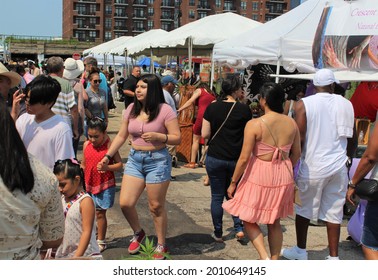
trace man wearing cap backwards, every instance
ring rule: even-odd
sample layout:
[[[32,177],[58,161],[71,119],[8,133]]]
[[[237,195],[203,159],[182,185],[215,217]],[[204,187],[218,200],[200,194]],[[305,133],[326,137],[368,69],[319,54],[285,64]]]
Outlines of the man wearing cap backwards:
[[[11,71],[9,71],[0,61],[0,95],[8,104],[8,94],[10,90],[11,89],[19,85],[21,81],[21,76],[15,72]],[[20,102],[24,96],[24,94],[20,94],[20,93],[21,92],[17,91],[13,94],[13,102],[11,111],[11,115],[14,120],[16,120],[19,115],[20,111]],[[10,104],[7,105],[10,106]]]
[[[174,111],[177,115],[177,110],[175,102],[172,96],[174,92],[175,88],[175,87],[178,83],[176,79],[175,79],[171,76],[167,75],[169,76],[164,76],[161,81],[162,84],[164,97],[166,102]],[[168,145],[167,144],[169,153],[171,155],[172,159],[172,165],[173,167],[177,167],[177,165],[176,146]],[[176,180],[175,176],[171,176],[171,180]]]
[[[306,249],[307,235],[310,220],[322,220],[326,223],[329,249],[329,255],[325,259],[332,260],[338,260],[338,244],[340,236],[340,226],[343,216],[343,211],[348,183],[348,179],[346,163],[353,154],[356,147],[356,139],[354,131],[354,114],[352,104],[346,99],[339,95],[333,94],[335,86],[339,81],[335,79],[333,72],[328,69],[321,69],[314,75],[313,82],[317,94],[304,98],[298,102],[296,108],[296,120],[301,136],[302,153],[301,162],[296,181],[300,191],[300,197],[302,201],[302,206],[296,205],[296,224],[297,246],[282,250],[282,255],[289,259],[308,260],[308,255]]]

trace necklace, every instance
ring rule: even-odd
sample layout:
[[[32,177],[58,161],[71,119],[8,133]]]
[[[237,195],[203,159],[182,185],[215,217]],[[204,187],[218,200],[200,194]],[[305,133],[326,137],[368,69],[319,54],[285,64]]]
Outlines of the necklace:
[[[65,218],[66,216],[68,211],[73,204],[75,202],[86,193],[84,191],[80,191],[72,200],[68,202],[64,211]]]

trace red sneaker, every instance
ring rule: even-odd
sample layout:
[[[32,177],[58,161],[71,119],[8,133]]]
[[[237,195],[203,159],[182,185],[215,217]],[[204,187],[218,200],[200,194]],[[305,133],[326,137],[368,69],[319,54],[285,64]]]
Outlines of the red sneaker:
[[[140,248],[140,244],[145,238],[145,233],[143,229],[136,234],[134,234],[133,238],[129,241],[131,242],[128,248],[128,252],[131,254],[135,254],[139,252]]]
[[[164,260],[166,257],[167,252],[168,254],[168,249],[166,245],[164,245],[158,244],[155,249],[154,251],[153,258],[155,260]]]

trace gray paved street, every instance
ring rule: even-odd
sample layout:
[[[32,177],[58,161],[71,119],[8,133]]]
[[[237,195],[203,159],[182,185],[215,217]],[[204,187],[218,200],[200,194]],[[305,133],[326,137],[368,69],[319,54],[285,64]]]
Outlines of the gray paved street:
[[[211,259],[236,260],[250,260],[258,259],[258,255],[250,242],[246,238],[242,243],[235,240],[232,230],[232,217],[225,212],[224,219],[224,232],[225,240],[224,244],[214,243],[210,235],[212,231],[212,225],[210,211],[210,187],[203,186],[202,179],[205,174],[205,168],[187,169],[181,166],[185,163],[180,162],[178,168],[173,168],[173,174],[178,180],[171,182],[167,198],[168,224],[167,242],[173,260],[207,260]],[[119,192],[122,173],[117,173],[117,192],[115,205],[108,212],[108,230],[107,235],[108,249],[103,252],[104,259],[117,260],[130,257],[127,251],[132,232],[119,207]],[[326,231],[325,226],[311,226],[309,230],[308,247],[309,259],[316,260],[322,260],[328,255]],[[363,260],[363,255],[361,249],[355,242],[347,240],[346,219],[341,230],[340,248],[339,257],[344,260]],[[145,194],[143,194],[138,204],[138,211],[142,225],[148,236],[155,238],[152,219],[148,210],[148,206]],[[284,246],[290,246],[295,245],[295,234],[294,217],[290,217],[282,221],[284,233]],[[117,102],[116,112],[110,113],[108,133],[112,139],[119,129],[121,119],[121,111],[124,107],[122,103]],[[126,142],[120,150],[122,158],[126,161],[130,147]],[[262,227],[266,236],[266,228]],[[82,154],[78,154],[79,160]]]

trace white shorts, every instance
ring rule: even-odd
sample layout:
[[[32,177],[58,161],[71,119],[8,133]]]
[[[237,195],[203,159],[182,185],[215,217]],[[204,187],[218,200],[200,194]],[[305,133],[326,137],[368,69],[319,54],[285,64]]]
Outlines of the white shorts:
[[[344,167],[329,177],[318,179],[308,179],[297,177],[297,183],[299,190],[300,197],[302,201],[302,206],[295,206],[296,214],[311,220],[317,220],[319,219],[330,223],[341,224],[343,216],[343,210],[348,184],[347,169],[345,165]]]

